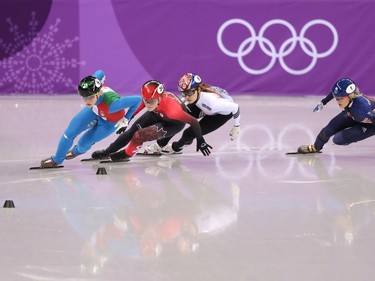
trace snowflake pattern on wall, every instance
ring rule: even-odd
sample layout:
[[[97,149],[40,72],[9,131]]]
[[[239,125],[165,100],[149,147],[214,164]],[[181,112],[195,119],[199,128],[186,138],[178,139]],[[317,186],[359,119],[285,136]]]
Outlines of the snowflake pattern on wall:
[[[58,92],[55,88],[58,82],[60,89],[65,86],[65,91],[71,92],[76,86],[72,79],[65,76],[66,69],[71,68],[76,68],[86,63],[73,58],[64,57],[64,53],[67,49],[72,48],[75,43],[79,41],[78,35],[72,39],[65,39],[63,43],[55,42],[55,38],[60,29],[58,27],[61,22],[61,18],[56,18],[55,23],[50,25],[47,32],[37,34],[38,21],[35,12],[31,12],[31,19],[28,26],[29,28],[28,33],[21,33],[19,29],[18,25],[14,24],[10,18],[6,18],[9,25],[9,31],[13,37],[13,43],[6,44],[0,37],[0,48],[3,48],[4,53],[8,55],[6,59],[0,61],[0,68],[3,75],[0,76],[0,88],[7,84],[13,85],[13,92],[18,93],[54,93]],[[22,51],[16,52],[20,46],[26,46]]]

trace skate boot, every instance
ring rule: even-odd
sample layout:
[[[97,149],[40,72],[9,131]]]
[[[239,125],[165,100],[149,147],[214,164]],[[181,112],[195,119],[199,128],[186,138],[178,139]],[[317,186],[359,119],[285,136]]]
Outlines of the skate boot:
[[[318,153],[319,151],[315,148],[314,144],[310,144],[312,145],[303,145],[299,147],[297,151],[299,152],[297,153],[305,154],[314,153]]]
[[[102,150],[98,150],[93,152],[91,156],[92,159],[97,160],[102,160],[107,159],[109,158],[109,154],[104,149]]]
[[[124,150],[122,150],[117,152],[109,154],[110,159],[114,162],[120,162],[129,161],[130,156],[127,155]]]
[[[178,150],[180,151],[176,151],[172,148],[172,144],[168,144],[161,149],[161,154],[180,154],[182,153],[182,149]]]
[[[150,145],[149,145],[145,147],[144,154],[161,154],[161,152],[162,148],[157,144],[159,143],[155,143]]]
[[[65,159],[68,160],[74,159],[74,158],[78,156],[79,155],[74,154],[73,149],[70,149],[66,155]]]
[[[47,168],[58,167],[59,165],[59,164],[55,162],[52,158],[53,157],[48,157],[50,158],[43,159],[41,162],[40,167],[43,168]]]

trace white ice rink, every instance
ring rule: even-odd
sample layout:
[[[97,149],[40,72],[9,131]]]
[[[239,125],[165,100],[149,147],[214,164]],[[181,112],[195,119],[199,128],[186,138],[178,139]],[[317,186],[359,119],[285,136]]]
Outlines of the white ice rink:
[[[115,139],[116,134],[97,144],[85,155],[63,163],[63,169],[36,170],[30,171],[29,167],[39,165],[40,160],[53,154],[64,129],[72,117],[84,105],[78,96],[53,97],[41,96],[29,97],[1,97],[0,127],[0,280],[9,281],[35,280],[40,281],[64,280],[69,281],[95,280],[160,281],[373,281],[375,277],[375,157],[374,138],[345,147],[334,146],[330,141],[319,155],[285,156],[286,152],[295,150],[299,145],[312,143],[318,132],[341,109],[332,101],[319,114],[311,111],[322,97],[234,97],[241,107],[241,137],[231,142],[228,135],[232,125],[231,121],[217,131],[204,138],[215,148],[208,158],[195,151],[195,142],[180,155],[156,157],[135,157],[126,163],[106,164],[79,162],[94,150],[104,148]],[[5,200],[12,200],[16,208],[2,208]],[[105,167],[107,175],[96,175],[98,167]]]

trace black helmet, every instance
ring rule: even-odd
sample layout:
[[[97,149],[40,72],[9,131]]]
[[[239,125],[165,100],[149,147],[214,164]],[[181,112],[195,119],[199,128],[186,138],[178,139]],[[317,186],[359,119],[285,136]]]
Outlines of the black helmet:
[[[88,97],[98,93],[101,89],[102,87],[102,83],[98,79],[93,76],[87,76],[81,80],[78,86],[78,93],[83,97]]]

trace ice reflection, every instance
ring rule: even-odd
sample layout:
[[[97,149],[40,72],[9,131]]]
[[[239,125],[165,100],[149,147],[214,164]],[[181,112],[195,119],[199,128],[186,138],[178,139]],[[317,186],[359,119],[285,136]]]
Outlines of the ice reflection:
[[[149,164],[121,166],[105,166],[109,175],[88,175],[77,177],[67,175],[52,180],[56,186],[60,207],[72,228],[78,232],[84,239],[81,251],[81,272],[95,274],[115,259],[124,258],[148,259],[179,255],[188,255],[199,250],[206,237],[221,233],[236,222],[238,218],[240,187],[232,181],[218,177],[210,179],[197,177],[189,168],[181,164],[177,157],[162,157],[157,161],[153,161]],[[98,167],[94,164],[93,171]]]

